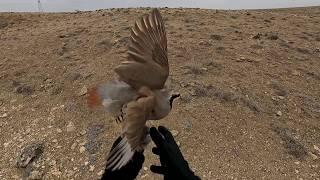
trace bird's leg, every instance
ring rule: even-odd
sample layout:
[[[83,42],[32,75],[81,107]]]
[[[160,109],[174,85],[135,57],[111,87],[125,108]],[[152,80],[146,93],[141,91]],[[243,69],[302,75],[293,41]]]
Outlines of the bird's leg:
[[[145,126],[144,130],[145,128],[145,137],[143,141],[143,145],[146,146],[151,142],[151,138],[149,132],[149,127],[147,126]]]

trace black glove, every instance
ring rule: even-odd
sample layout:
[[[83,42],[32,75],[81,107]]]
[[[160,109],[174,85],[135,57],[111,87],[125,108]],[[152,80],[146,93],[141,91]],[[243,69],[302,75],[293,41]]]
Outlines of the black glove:
[[[150,128],[150,135],[157,147],[154,147],[152,150],[153,153],[160,156],[161,166],[151,165],[150,169],[152,172],[164,175],[164,180],[200,180],[200,178],[193,173],[188,164],[181,153],[178,146],[175,141],[171,133],[163,126],[159,126],[158,130],[154,127]]]
[[[104,180],[132,180],[136,178],[138,174],[141,169],[145,159],[143,153],[135,152],[135,153],[130,161],[124,166],[120,169],[119,170],[111,171],[111,169],[105,169],[105,171],[101,179]],[[120,136],[113,144],[111,150],[110,150],[111,152],[114,148],[122,139]]]

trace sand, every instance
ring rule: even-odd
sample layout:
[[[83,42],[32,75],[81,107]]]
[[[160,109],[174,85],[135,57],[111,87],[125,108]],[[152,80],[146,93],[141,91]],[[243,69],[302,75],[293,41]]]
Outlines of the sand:
[[[203,179],[320,179],[320,13],[320,7],[288,9],[231,11],[194,9],[160,9],[167,27],[171,88],[181,93],[181,98],[175,101],[173,109],[168,117],[158,122],[147,123],[151,126],[163,125],[178,133],[175,138],[191,168]],[[135,20],[145,13],[149,13],[151,9],[141,8],[139,9],[111,9],[88,12],[66,13],[0,13],[0,160],[0,179],[18,179],[26,176],[45,179],[97,179],[102,174],[111,145],[120,132],[120,126],[102,109],[88,109],[85,100],[87,89],[99,83],[107,82],[116,76],[112,69],[125,59],[130,32]],[[31,165],[20,169],[16,167],[17,159],[23,148],[33,143],[42,143],[43,150]],[[145,152],[146,159],[138,179],[162,179],[149,171],[150,165],[160,163],[150,150],[154,145],[150,144]]]

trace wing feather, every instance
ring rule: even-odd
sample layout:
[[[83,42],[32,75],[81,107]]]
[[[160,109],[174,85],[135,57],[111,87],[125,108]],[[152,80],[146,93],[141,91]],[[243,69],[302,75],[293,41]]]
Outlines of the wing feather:
[[[125,116],[125,120],[123,122],[123,137],[122,139],[109,154],[107,160],[107,168],[114,169],[112,170],[118,169],[127,164],[127,163],[132,157],[135,151],[143,151],[145,144],[144,142],[148,132],[148,127],[145,126],[148,113],[150,113],[154,105],[155,101],[154,96],[148,96],[146,97],[141,97],[136,101],[132,101],[128,103]]]
[[[167,52],[167,40],[164,22],[160,13],[158,9],[153,9],[149,15],[142,16],[135,24],[131,30],[131,43],[128,48],[128,60],[123,62],[115,68],[115,72],[119,75],[120,79],[121,80],[129,84],[132,88],[138,89],[142,86],[147,86],[152,89],[162,89],[169,75],[169,68]],[[127,63],[128,61],[133,63]]]
[[[154,106],[155,101],[154,96],[150,96],[146,97],[142,97],[135,101],[128,103],[127,108],[126,114],[126,118],[123,124],[123,130],[125,131],[125,135],[132,149],[137,150],[135,149],[140,149],[141,144],[144,139],[146,135],[146,131],[144,129],[146,122],[148,114],[151,112]]]

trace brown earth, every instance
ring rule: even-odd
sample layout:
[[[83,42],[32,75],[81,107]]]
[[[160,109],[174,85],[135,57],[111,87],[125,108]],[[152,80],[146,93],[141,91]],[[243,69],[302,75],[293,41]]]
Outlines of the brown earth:
[[[151,125],[163,125],[180,133],[175,138],[180,143],[181,150],[195,173],[203,179],[320,179],[320,22],[320,7],[305,8],[239,11],[222,11],[198,9],[160,9],[166,25],[172,87],[183,95],[174,104],[173,110],[167,118]],[[32,171],[31,176],[46,179],[96,179],[103,171],[107,154],[113,142],[120,132],[120,126],[109,116],[101,110],[89,110],[85,103],[86,89],[96,84],[110,80],[114,77],[113,69],[125,57],[129,34],[129,29],[142,14],[149,13],[151,9],[113,9],[90,12],[64,13],[0,13],[0,154],[0,179],[19,179]],[[43,144],[43,152],[33,163],[22,169],[16,168],[16,161],[23,148],[34,142]],[[154,144],[150,144],[145,154],[146,160],[140,175],[140,179],[162,179],[149,171],[149,166],[159,162],[150,150]]]

